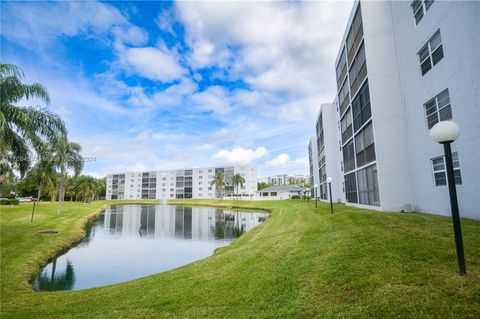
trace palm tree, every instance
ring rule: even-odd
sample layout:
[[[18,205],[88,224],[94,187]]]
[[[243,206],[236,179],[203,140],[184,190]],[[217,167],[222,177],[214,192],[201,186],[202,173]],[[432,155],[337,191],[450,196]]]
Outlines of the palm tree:
[[[235,188],[236,188],[237,198],[238,200],[239,192],[239,188],[244,186],[245,181],[244,177],[243,177],[239,174],[235,174],[232,178],[232,183]]]
[[[224,174],[225,173],[219,172],[218,172],[214,175],[214,179],[215,180],[211,181],[210,185],[215,185],[216,195],[217,198],[223,198],[223,192],[224,188],[226,185]]]
[[[38,83],[28,84],[24,84],[22,81],[24,77],[23,71],[18,67],[10,64],[0,64],[0,155],[8,164],[3,163],[0,166],[0,175],[4,175],[14,169],[18,169],[22,177],[31,164],[31,159],[30,146],[37,151],[42,144],[43,140],[51,142],[59,136],[66,136],[66,129],[64,123],[60,117],[44,108],[36,108],[29,106],[19,106],[16,104],[34,98],[38,98],[48,105],[50,101],[49,96],[44,86]]]
[[[106,183],[105,179],[95,179],[94,196],[94,201],[98,199],[98,197],[99,199],[101,194],[105,194],[106,190]]]
[[[50,153],[47,149],[46,145],[41,146],[42,152],[40,152],[40,157],[39,159],[32,168],[27,174],[30,181],[38,185],[37,200],[39,205],[41,197],[43,188],[48,184],[54,184],[54,180],[55,173],[54,164],[51,157]]]
[[[80,154],[81,150],[81,146],[79,144],[67,141],[67,138],[62,136],[63,137],[58,138],[54,146],[55,147],[55,151],[53,159],[56,167],[60,172],[60,179],[58,187],[58,196],[59,204],[58,208],[57,213],[60,214],[65,192],[65,180],[66,174],[68,170],[73,169],[75,176],[78,176],[83,168],[83,162],[82,158]]]
[[[95,199],[97,193],[99,189],[99,185],[96,179],[90,176],[84,175],[82,175],[78,177],[76,186],[76,190],[80,192],[83,196],[83,200],[85,204],[86,203],[88,198]]]

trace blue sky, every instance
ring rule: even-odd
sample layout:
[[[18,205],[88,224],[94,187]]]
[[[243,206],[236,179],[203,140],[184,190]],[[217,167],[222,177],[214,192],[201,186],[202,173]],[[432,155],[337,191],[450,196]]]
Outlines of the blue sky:
[[[70,140],[81,143],[85,157],[94,157],[95,161],[86,163],[84,173],[100,176],[119,171],[165,169],[244,163],[258,165],[259,177],[271,174],[308,172],[308,140],[314,133],[314,121],[320,104],[333,101],[335,94],[334,62],[352,2],[144,2],[1,2],[1,63],[12,63],[23,67],[27,81],[44,83],[51,96],[50,109],[63,117],[68,127]]]

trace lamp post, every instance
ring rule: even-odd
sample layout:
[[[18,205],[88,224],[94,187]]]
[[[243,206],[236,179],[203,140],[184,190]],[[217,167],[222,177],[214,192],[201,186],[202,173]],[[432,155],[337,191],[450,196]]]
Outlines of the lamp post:
[[[326,181],[327,181],[329,188],[329,194],[330,202],[331,214],[333,214],[333,205],[332,198],[331,183],[333,182],[333,178],[331,177],[327,177]]]
[[[443,144],[444,148],[446,169],[449,192],[455,240],[458,265],[458,271],[460,275],[466,275],[466,267],[464,253],[463,243],[458,205],[456,189],[453,166],[451,147],[451,143],[455,141],[460,136],[460,129],[457,124],[451,121],[440,121],[431,128],[430,133],[433,140],[438,143]]]
[[[314,184],[314,188],[315,204],[315,208],[317,208],[317,200],[318,196],[317,191],[318,185],[316,184]]]

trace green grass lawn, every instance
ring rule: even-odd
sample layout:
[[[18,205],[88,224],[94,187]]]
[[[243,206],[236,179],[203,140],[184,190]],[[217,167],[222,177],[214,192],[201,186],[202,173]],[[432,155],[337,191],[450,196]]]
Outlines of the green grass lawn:
[[[320,204],[317,210],[312,202],[290,201],[239,202],[207,200],[192,200],[181,203],[267,208],[272,211],[271,217],[227,247],[217,250],[213,256],[174,270],[121,284],[73,292],[34,292],[28,282],[52,256],[83,236],[83,224],[108,202],[98,202],[92,206],[66,202],[62,215],[56,215],[56,205],[44,202],[38,207],[34,224],[30,223],[31,204],[22,204],[17,207],[1,206],[1,318],[238,318],[328,318],[332,317],[347,318],[367,317],[378,318],[406,317],[411,318],[480,318],[480,221],[462,220],[468,276],[458,276],[451,218],[419,214],[384,213],[352,208],[339,204],[335,206],[335,215],[330,215],[328,204]],[[58,234],[41,235],[36,231],[58,229]]]

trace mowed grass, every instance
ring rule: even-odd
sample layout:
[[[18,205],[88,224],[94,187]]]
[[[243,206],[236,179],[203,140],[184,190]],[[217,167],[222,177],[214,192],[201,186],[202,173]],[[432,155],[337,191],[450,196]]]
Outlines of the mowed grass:
[[[34,292],[28,282],[52,256],[83,236],[83,224],[108,202],[98,202],[93,205],[66,203],[62,215],[56,215],[56,204],[43,203],[38,207],[34,223],[30,223],[31,204],[23,204],[18,207],[1,206],[1,318],[369,318],[480,318],[480,221],[462,220],[468,276],[458,276],[451,218],[419,214],[384,213],[358,209],[336,204],[334,215],[329,214],[329,204],[320,204],[316,210],[314,204],[297,200],[256,202],[240,201],[193,200],[174,203],[234,206],[270,209],[272,213],[269,219],[227,247],[217,250],[213,256],[175,270],[116,285],[71,292]],[[58,234],[40,235],[36,231],[58,229]]]

